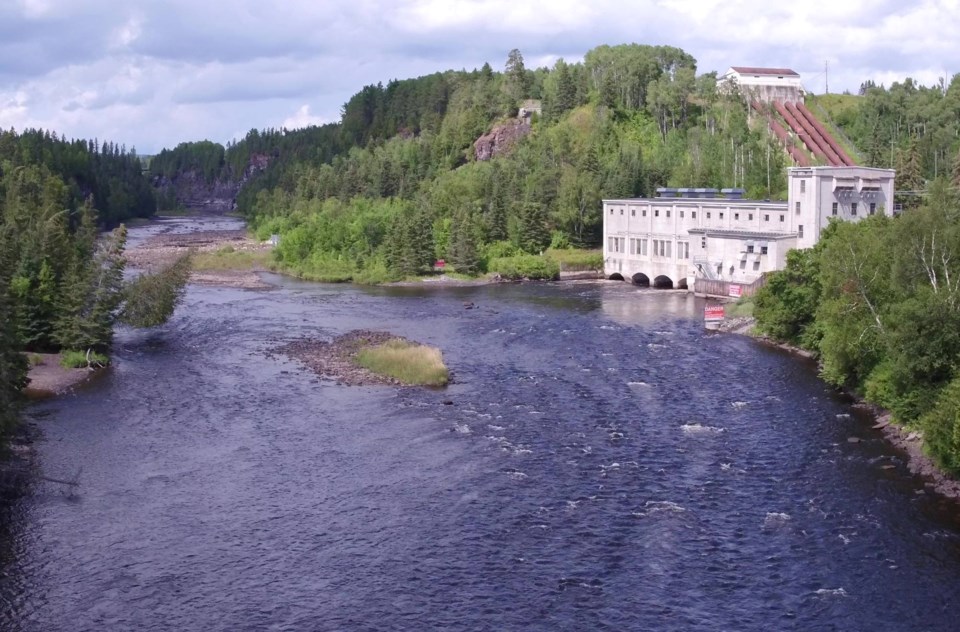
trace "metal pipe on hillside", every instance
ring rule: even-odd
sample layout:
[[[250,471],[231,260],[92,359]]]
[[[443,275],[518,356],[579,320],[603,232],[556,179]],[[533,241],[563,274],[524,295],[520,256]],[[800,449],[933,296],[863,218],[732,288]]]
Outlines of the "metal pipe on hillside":
[[[818,144],[822,152],[826,155],[828,164],[832,166],[842,166],[845,164],[842,160],[819,133],[802,112],[799,111],[793,103],[787,103],[785,106],[789,112],[795,116],[797,120],[804,128],[808,133],[813,141]]]
[[[807,150],[817,158],[825,162],[830,160],[795,116],[787,110],[783,103],[779,101],[774,101],[774,106],[776,110],[784,119],[789,127]]]
[[[840,145],[806,106],[802,102],[796,105],[798,111],[805,115],[814,127],[834,150],[846,166],[856,166],[855,162],[843,149]]]
[[[757,101],[751,101],[751,106],[759,113],[765,116],[769,128],[779,140],[783,143],[786,150],[793,159],[799,166],[804,167],[810,166],[810,161],[806,154],[794,145],[793,140],[783,127],[767,112],[765,112]]]

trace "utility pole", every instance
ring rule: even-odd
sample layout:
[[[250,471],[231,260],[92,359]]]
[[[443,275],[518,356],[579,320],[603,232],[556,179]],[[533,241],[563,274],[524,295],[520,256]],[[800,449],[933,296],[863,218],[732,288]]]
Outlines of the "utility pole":
[[[828,60],[825,60],[825,74],[824,72],[825,80],[825,94],[829,94],[828,72]]]

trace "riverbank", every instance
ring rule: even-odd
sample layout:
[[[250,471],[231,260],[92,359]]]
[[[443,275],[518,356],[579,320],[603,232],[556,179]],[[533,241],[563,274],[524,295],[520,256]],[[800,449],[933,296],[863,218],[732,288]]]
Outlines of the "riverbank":
[[[148,272],[152,272],[169,265],[188,252],[194,252],[194,266],[190,281],[195,284],[246,289],[266,289],[271,287],[262,281],[257,273],[269,269],[267,264],[272,245],[250,238],[244,229],[230,230],[215,230],[153,235],[124,254],[129,266]]]
[[[81,368],[66,368],[60,365],[60,354],[42,354],[30,353],[31,362],[28,374],[29,382],[23,392],[30,399],[40,399],[60,395],[89,380],[99,373],[103,369]]]
[[[926,486],[944,497],[960,501],[960,481],[940,469],[924,451],[922,433],[917,430],[898,424],[890,412],[870,404],[857,394],[847,391],[845,392],[856,401],[855,406],[869,412],[875,422],[871,429],[879,431],[885,440],[907,455],[906,464],[908,471],[925,479]],[[718,330],[727,333],[749,336],[766,345],[775,347],[809,359],[815,357],[810,351],[754,334],[756,319],[752,317],[734,317],[723,320]],[[859,437],[850,437],[851,442],[859,442]]]

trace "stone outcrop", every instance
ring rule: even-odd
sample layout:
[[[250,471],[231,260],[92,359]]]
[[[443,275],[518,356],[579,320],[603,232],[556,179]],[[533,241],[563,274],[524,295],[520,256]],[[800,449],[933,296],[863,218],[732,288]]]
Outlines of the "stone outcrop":
[[[250,159],[247,166],[237,178],[231,174],[209,181],[196,171],[189,170],[175,175],[169,178],[165,176],[155,176],[152,183],[162,198],[175,200],[178,206],[191,211],[212,214],[226,214],[236,209],[236,199],[241,189],[252,177],[266,169],[270,161],[270,157],[262,154],[253,154]]]
[[[482,136],[474,143],[476,161],[487,161],[510,150],[516,143],[532,131],[529,119],[513,120],[496,126],[488,133]]]

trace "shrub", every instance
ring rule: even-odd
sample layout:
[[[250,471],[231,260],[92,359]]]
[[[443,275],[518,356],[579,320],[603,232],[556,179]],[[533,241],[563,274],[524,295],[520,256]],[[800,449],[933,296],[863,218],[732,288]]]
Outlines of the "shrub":
[[[597,250],[584,250],[568,248],[566,249],[551,249],[545,254],[550,258],[559,263],[561,270],[568,271],[582,271],[603,270],[603,256],[601,251]]]
[[[107,356],[90,350],[86,351],[67,350],[61,353],[60,365],[65,368],[90,368],[107,366],[110,362]]]
[[[381,345],[361,349],[357,355],[357,364],[377,374],[392,377],[405,384],[441,386],[447,384],[449,378],[448,371],[442,360],[442,355],[439,349],[423,345],[418,345],[399,339],[392,339]]]
[[[939,466],[952,473],[956,474],[960,473],[960,378],[953,380],[940,394],[933,409],[928,412],[920,418],[919,424],[923,431],[927,449]]]
[[[516,280],[522,279],[539,280],[553,280],[559,278],[559,264],[555,261],[544,257],[528,255],[518,255],[518,256],[499,258],[492,260],[489,265],[490,271],[500,274],[504,278]]]

